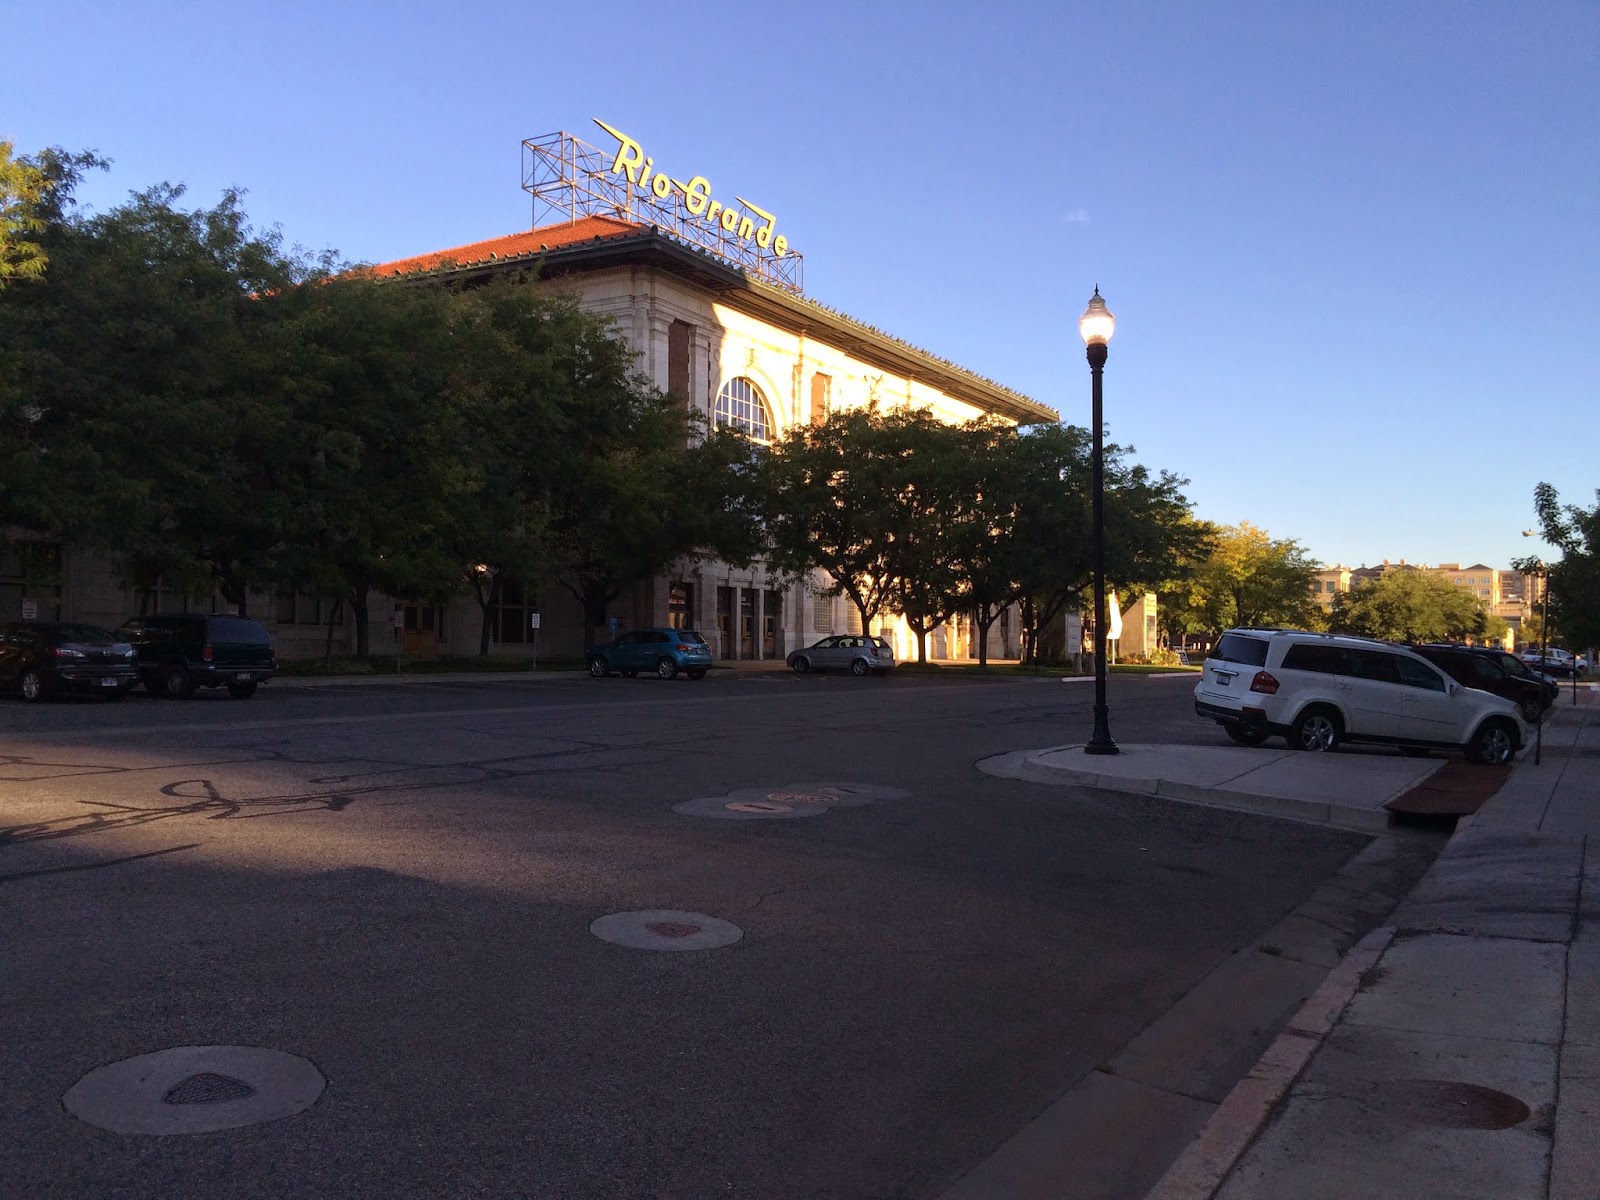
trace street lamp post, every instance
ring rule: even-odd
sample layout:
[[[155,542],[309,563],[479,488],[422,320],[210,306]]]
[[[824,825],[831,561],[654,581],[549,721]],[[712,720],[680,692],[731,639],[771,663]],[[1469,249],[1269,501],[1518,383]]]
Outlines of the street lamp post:
[[[1102,374],[1108,355],[1108,345],[1114,330],[1114,319],[1096,288],[1079,322],[1079,330],[1085,344],[1092,382],[1092,539],[1095,661],[1094,722],[1092,734],[1084,749],[1086,754],[1105,755],[1116,754],[1120,752],[1109,731],[1106,680],[1107,615],[1104,562],[1104,514]]]

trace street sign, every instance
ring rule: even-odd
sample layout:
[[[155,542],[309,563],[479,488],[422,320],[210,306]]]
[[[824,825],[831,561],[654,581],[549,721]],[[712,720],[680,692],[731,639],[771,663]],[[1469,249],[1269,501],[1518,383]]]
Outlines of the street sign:
[[[397,630],[402,630],[404,626],[404,610],[401,608],[395,608],[393,616],[393,628]]]
[[[530,615],[530,628],[536,630],[541,627],[541,614],[533,611]]]
[[[37,620],[38,614],[38,608],[36,600],[26,599],[21,600],[21,619],[24,621],[32,621]]]

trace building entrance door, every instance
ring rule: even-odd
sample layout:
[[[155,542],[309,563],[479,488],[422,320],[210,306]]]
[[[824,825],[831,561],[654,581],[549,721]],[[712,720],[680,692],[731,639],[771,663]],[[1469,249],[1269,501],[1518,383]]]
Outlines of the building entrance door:
[[[760,656],[764,659],[773,659],[781,656],[781,651],[778,645],[777,631],[782,626],[783,608],[783,592],[774,590],[767,590],[763,598],[763,618],[762,647]]]
[[[437,607],[432,605],[411,604],[406,606],[404,614],[403,647],[405,654],[416,657],[431,658],[438,656],[438,623],[439,615]]]
[[[723,659],[733,659],[738,657],[736,644],[733,637],[733,594],[736,589],[720,585],[717,589],[717,634],[718,638],[717,657]]]

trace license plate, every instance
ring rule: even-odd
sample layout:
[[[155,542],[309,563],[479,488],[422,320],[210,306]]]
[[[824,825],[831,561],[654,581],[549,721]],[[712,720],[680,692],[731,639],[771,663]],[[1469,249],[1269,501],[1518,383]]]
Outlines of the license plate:
[[[247,683],[252,681],[252,675],[247,672],[236,673],[235,678],[237,682]]]
[[[113,677],[102,677],[99,682],[100,686],[105,687],[114,687],[118,686],[118,680]]]

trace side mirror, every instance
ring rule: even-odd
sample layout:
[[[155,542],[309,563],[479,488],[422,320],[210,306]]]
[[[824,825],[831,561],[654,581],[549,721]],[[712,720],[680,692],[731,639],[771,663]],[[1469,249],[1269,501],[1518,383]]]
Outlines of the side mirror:
[[[1453,697],[1459,695],[1463,689],[1461,684],[1451,682],[1447,684],[1448,690],[1448,694]]]

